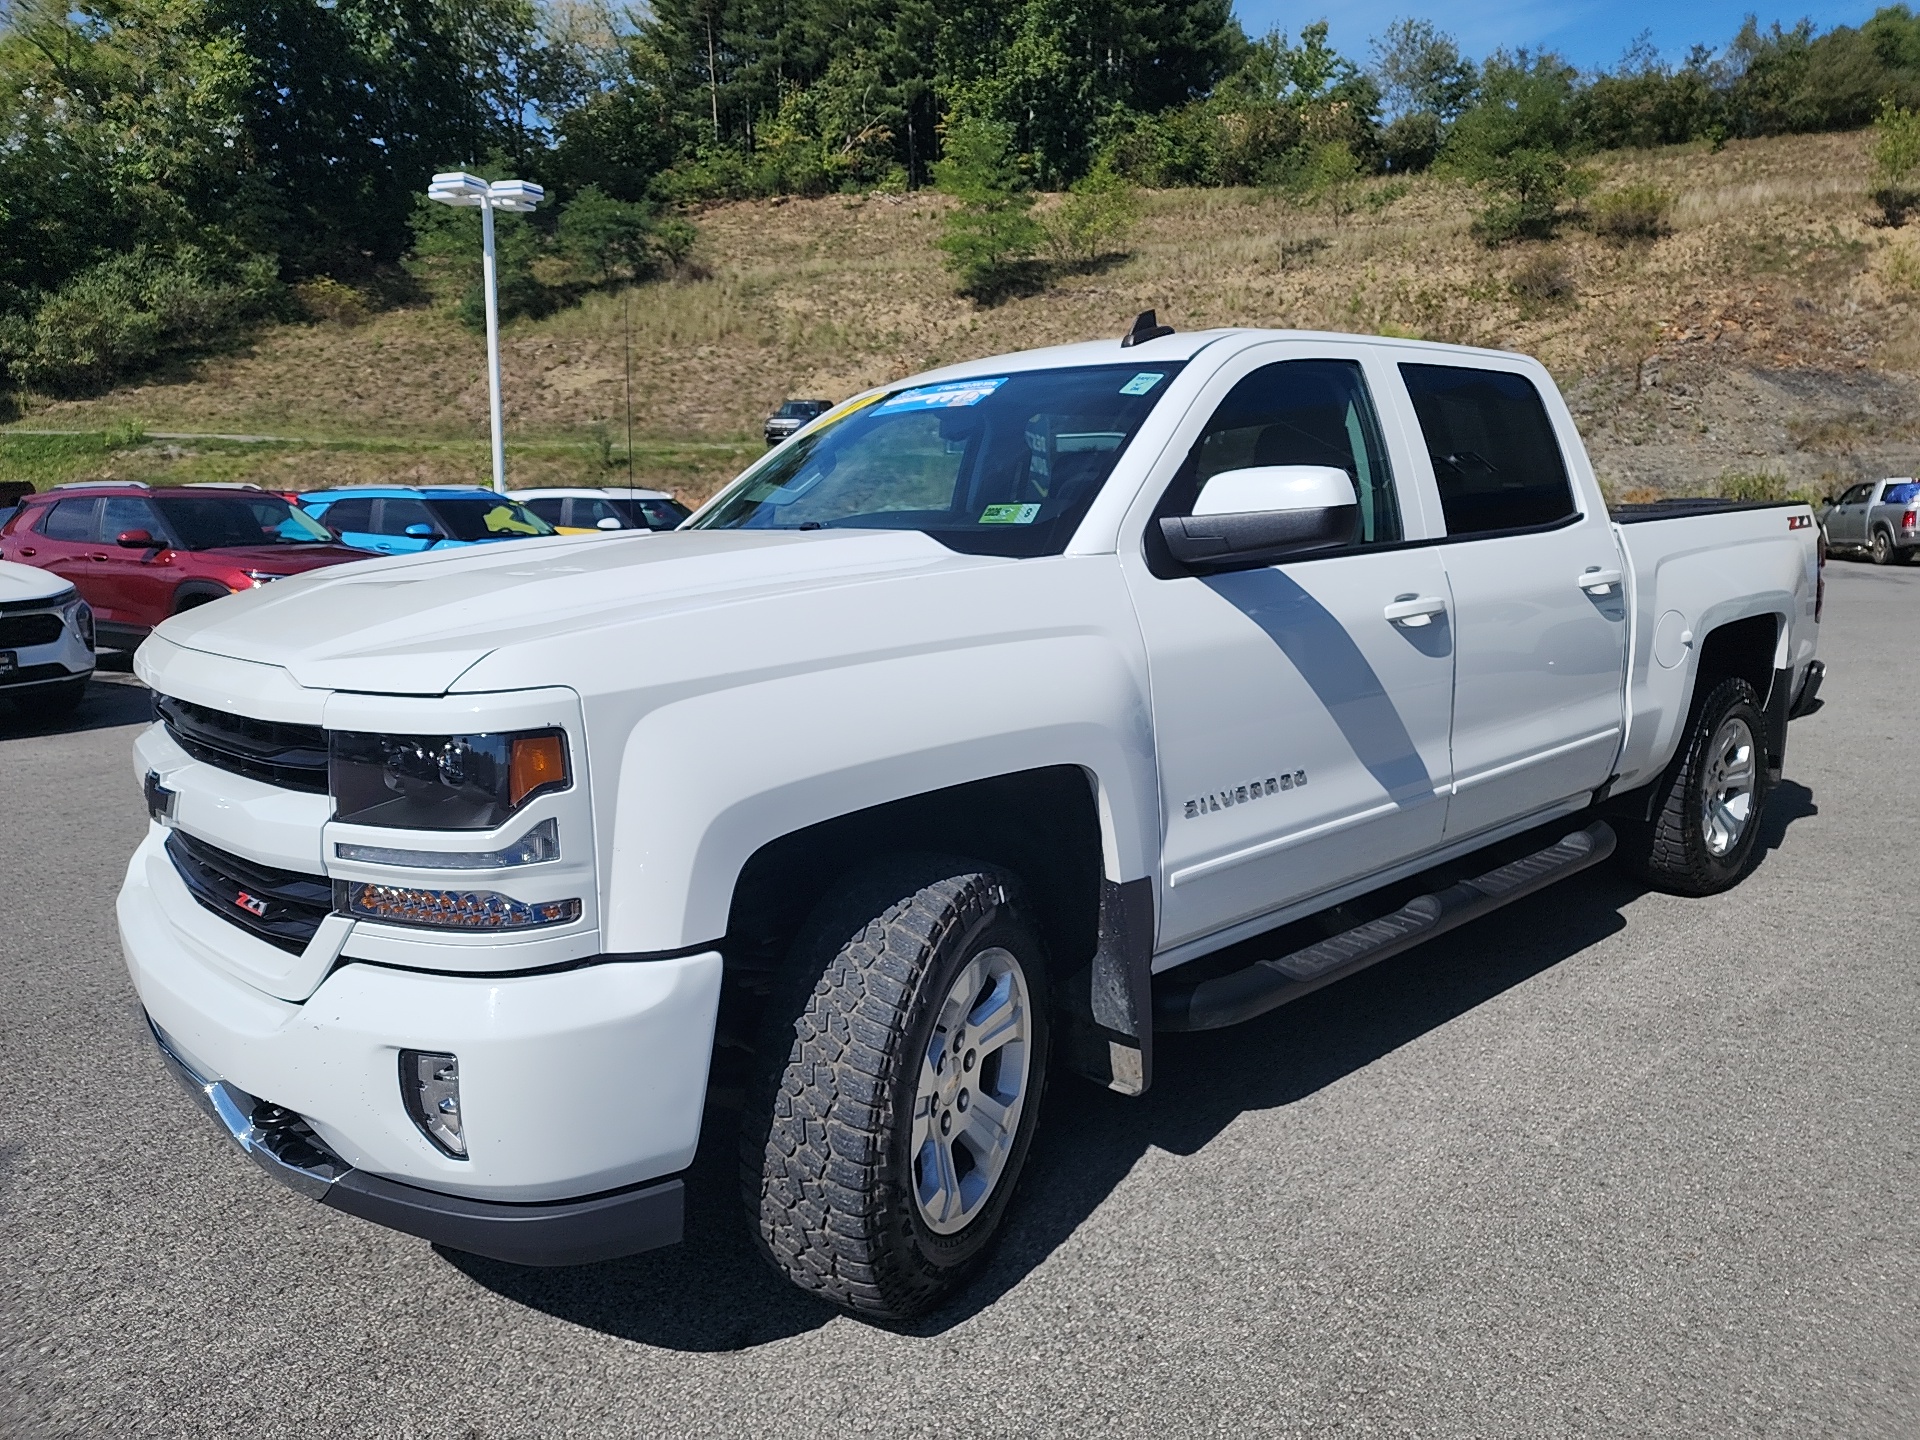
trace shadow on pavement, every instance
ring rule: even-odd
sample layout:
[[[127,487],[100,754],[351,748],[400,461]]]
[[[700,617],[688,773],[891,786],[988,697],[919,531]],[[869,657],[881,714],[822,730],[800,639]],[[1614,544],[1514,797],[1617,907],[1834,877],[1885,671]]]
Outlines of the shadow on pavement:
[[[988,1266],[957,1301],[924,1320],[892,1328],[911,1336],[936,1337],[1000,1299],[1078,1229],[1150,1148],[1180,1157],[1197,1154],[1240,1115],[1294,1104],[1624,929],[1623,909],[1646,888],[1609,864],[1233,1029],[1156,1037],[1155,1083],[1147,1095],[1130,1101],[1058,1072],[1051,1078],[1042,1123],[1005,1232]],[[838,1313],[787,1285],[754,1253],[736,1186],[732,1115],[713,1112],[689,1182],[687,1240],[679,1247],[602,1265],[541,1272],[442,1250],[443,1257],[486,1288],[550,1315],[625,1339],[682,1351],[739,1350],[819,1328]],[[1760,840],[1762,864],[1794,821],[1819,813],[1806,786],[1784,781],[1769,799]]]
[[[142,724],[154,718],[149,690],[129,676],[114,675],[103,666],[89,684],[77,709],[70,715],[45,720],[14,702],[0,699],[0,743],[31,737],[80,732]]]

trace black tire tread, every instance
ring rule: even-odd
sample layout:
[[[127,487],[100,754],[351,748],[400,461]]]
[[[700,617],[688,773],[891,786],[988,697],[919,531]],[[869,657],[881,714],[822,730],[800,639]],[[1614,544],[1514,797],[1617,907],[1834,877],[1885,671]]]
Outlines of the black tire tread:
[[[1679,752],[1658,783],[1652,820],[1620,827],[1621,852],[1634,873],[1659,888],[1684,895],[1701,896],[1721,891],[1742,879],[1757,848],[1754,841],[1766,795],[1766,757],[1757,756],[1754,812],[1736,864],[1731,867],[1716,863],[1699,842],[1690,810],[1701,765],[1706,764],[1706,749],[1724,716],[1739,703],[1751,707],[1758,721],[1762,704],[1752,685],[1742,678],[1721,679],[1694,707]],[[1763,727],[1755,723],[1755,742],[1764,745]]]
[[[764,1081],[742,1133],[742,1185],[757,1241],[766,1257],[800,1287],[855,1312],[891,1319],[907,1318],[938,1302],[956,1279],[920,1266],[903,1240],[910,1197],[887,1179],[886,1152],[894,1128],[893,1099],[913,1017],[912,998],[922,978],[956,934],[982,924],[1011,899],[1008,878],[969,861],[904,857],[864,877],[818,911],[795,944],[794,979],[815,978],[810,993],[777,997],[765,1043]]]

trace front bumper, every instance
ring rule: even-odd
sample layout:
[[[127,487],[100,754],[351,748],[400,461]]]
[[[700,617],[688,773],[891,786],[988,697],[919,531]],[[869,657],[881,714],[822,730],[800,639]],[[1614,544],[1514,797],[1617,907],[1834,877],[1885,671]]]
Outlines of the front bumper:
[[[670,1178],[690,1165],[700,1129],[721,969],[717,952],[652,959],[613,957],[535,975],[451,975],[341,960],[303,1002],[280,998],[256,988],[227,953],[262,943],[196,905],[168,864],[151,862],[152,838],[129,867],[118,905],[122,942],[132,980],[164,1046],[229,1133],[278,1177],[343,1209],[459,1248],[527,1263],[568,1263],[670,1241],[678,1220]],[[435,1149],[407,1116],[398,1080],[401,1049],[444,1051],[459,1056],[468,1157],[457,1160]]]
[[[267,1173],[302,1194],[352,1215],[462,1251],[522,1265],[553,1266],[593,1263],[679,1242],[683,1234],[684,1184],[676,1177],[584,1199],[526,1204],[481,1201],[434,1192],[359,1171],[334,1154],[299,1117],[195,1070],[147,1017],[163,1061],[199,1106]]]

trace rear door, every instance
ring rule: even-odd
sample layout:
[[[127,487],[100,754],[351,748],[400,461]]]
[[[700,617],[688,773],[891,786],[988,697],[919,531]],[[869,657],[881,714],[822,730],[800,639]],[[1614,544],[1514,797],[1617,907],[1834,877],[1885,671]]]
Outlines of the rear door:
[[[1250,922],[1440,844],[1450,772],[1448,742],[1454,664],[1445,575],[1438,548],[1421,545],[1426,511],[1395,469],[1373,401],[1365,347],[1260,345],[1226,365],[1203,392],[1173,444],[1178,467],[1151,500],[1143,555],[1122,558],[1149,655],[1154,730],[1164,806],[1159,947],[1166,950]],[[1212,476],[1240,467],[1289,464],[1331,465],[1347,472],[1362,508],[1355,543],[1338,551],[1218,575],[1182,570],[1157,540],[1161,516],[1187,515]]]
[[[1432,468],[1448,538],[1441,547],[1453,609],[1457,648],[1451,745],[1452,791],[1445,828],[1452,840],[1585,797],[1611,776],[1624,730],[1626,627],[1622,562],[1610,519],[1597,502],[1584,502],[1576,491],[1560,427],[1572,436],[1572,423],[1554,394],[1557,414],[1550,414],[1542,388],[1522,369],[1465,359],[1444,365],[1402,362],[1399,367]]]
[[[103,619],[110,621],[116,618],[98,583],[96,555],[101,554],[96,523],[100,502],[98,498],[75,498],[57,500],[41,518],[36,534],[24,544],[22,554],[31,553],[32,563],[58,574],[75,585]]]
[[[394,553],[381,544],[382,537],[374,531],[374,498],[350,496],[330,502],[317,516],[348,545],[381,553]]]

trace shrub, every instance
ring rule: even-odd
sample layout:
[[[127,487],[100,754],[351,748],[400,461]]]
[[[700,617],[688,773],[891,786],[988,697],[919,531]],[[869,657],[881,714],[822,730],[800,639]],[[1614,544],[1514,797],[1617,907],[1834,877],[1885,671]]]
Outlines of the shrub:
[[[1528,239],[1549,239],[1556,233],[1567,201],[1584,189],[1585,177],[1564,155],[1548,150],[1524,149],[1486,158],[1476,166],[1477,176],[1488,198],[1473,225],[1473,232],[1490,246]]]
[[[655,229],[655,213],[651,204],[618,201],[591,184],[581,189],[561,210],[556,227],[557,251],[577,279],[589,284],[606,284],[618,274],[637,280],[651,276],[659,266],[652,242]]]
[[[293,285],[293,295],[302,313],[311,320],[330,322],[349,327],[361,323],[369,317],[372,308],[362,292],[329,276],[318,276]]]
[[[1138,190],[1114,171],[1104,157],[1087,176],[1074,184],[1057,209],[1045,219],[1046,247],[1057,263],[1084,268],[1122,250],[1140,216]]]
[[[1652,183],[1641,182],[1628,185],[1595,197],[1587,209],[1587,226],[1595,234],[1618,242],[1655,238],[1667,233],[1673,198],[1670,192]]]
[[[1920,199],[1915,183],[1915,171],[1920,168],[1920,112],[1896,106],[1891,98],[1884,98],[1874,121],[1870,152],[1873,168],[1874,187],[1870,196],[1881,208],[1887,224],[1897,227],[1903,223],[1907,213]]]
[[[1046,239],[1046,231],[1029,213],[1035,197],[1024,191],[1011,154],[1011,128],[993,122],[967,121],[955,125],[947,136],[945,157],[933,167],[937,185],[961,203],[947,218],[939,244],[956,279],[958,292],[984,302],[998,298],[1026,279],[1034,253]]]
[[[1715,492],[1720,498],[1737,501],[1777,501],[1789,498],[1789,487],[1786,477],[1767,471],[1727,470],[1715,482]]]
[[[280,312],[287,298],[272,258],[256,255],[222,256],[190,244],[165,249],[143,246],[85,269],[23,315],[8,316],[0,330],[0,359],[15,382],[58,394],[97,387],[154,364],[165,352],[198,350],[225,341],[244,326]]]
[[[1510,287],[1516,296],[1529,305],[1544,305],[1570,299],[1574,292],[1574,285],[1565,258],[1551,249],[1542,249],[1526,257],[1516,267],[1509,280]]]

